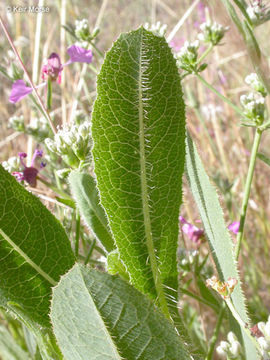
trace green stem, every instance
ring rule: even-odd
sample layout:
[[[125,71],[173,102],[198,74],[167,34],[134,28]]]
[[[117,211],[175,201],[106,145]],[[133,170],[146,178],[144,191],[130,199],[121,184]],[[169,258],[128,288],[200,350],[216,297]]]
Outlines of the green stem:
[[[215,329],[212,337],[209,344],[209,348],[206,359],[204,360],[212,360],[213,355],[217,339],[218,339],[219,334],[223,319],[225,312],[225,303],[223,302],[219,313]]]
[[[194,111],[196,116],[199,120],[202,125],[206,135],[211,148],[214,154],[217,155],[217,150],[215,145],[210,135],[205,122],[204,118],[201,113],[200,110],[199,104],[197,102],[193,94],[188,85],[186,86],[187,94],[187,95],[191,103],[191,106]]]
[[[76,225],[75,242],[75,257],[78,258],[79,251],[79,247],[80,231],[80,216],[78,210],[76,212]]]
[[[73,199],[67,194],[67,193],[53,185],[53,184],[50,183],[38,176],[37,175],[37,179],[40,181],[49,188],[59,195],[61,195],[64,199],[71,200]]]
[[[197,61],[197,65],[201,63],[212,50],[213,48],[213,44],[210,44],[209,46]]]
[[[91,44],[98,54],[102,59],[104,58],[104,54],[101,52],[93,42],[91,42]]]
[[[195,294],[184,288],[180,287],[179,289],[180,293],[182,293],[196,300],[201,303],[210,307],[215,311],[218,311],[218,309],[214,304]]]
[[[51,110],[52,104],[52,81],[49,79],[48,78],[47,85],[47,110]]]
[[[225,300],[225,301],[231,312],[233,316],[236,320],[240,326],[246,334],[251,340],[259,352],[260,354],[261,352],[261,348],[255,337],[253,336],[252,335],[248,327],[248,324],[245,323],[240,316],[236,310],[230,298],[228,299]]]
[[[262,134],[262,130],[258,129],[257,127],[255,135],[251,154],[249,167],[246,182],[244,191],[244,195],[241,209],[239,230],[237,236],[236,248],[235,252],[236,256],[236,260],[238,259],[240,251],[241,245],[243,239],[243,235],[247,209],[250,193],[252,181],[254,173],[256,159],[261,139]]]
[[[244,118],[246,118],[245,114],[233,103],[227,98],[224,96],[218,91],[202,77],[197,73],[198,74],[195,74],[200,81],[208,88],[219,97],[219,98],[230,106],[239,114]]]
[[[96,239],[94,239],[91,244],[87,255],[84,262],[85,265],[88,263],[93,251],[95,247],[96,241]]]

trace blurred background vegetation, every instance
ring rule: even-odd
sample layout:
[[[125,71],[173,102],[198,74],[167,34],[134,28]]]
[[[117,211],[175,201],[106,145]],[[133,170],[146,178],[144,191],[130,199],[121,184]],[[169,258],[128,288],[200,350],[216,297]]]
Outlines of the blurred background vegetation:
[[[49,12],[43,14],[40,40],[38,48],[37,83],[41,82],[40,71],[43,60],[53,52],[60,53],[63,64],[67,59],[66,48],[73,43],[72,37],[61,25],[74,26],[75,20],[88,19],[91,30],[98,27],[100,31],[95,44],[99,52],[93,48],[93,63],[84,76],[84,84],[79,92],[78,85],[81,77],[83,65],[79,63],[65,69],[61,85],[54,88],[53,107],[53,116],[56,124],[61,125],[70,123],[74,101],[78,101],[76,107],[90,120],[92,106],[95,99],[96,77],[103,60],[103,55],[122,32],[131,30],[146,22],[153,23],[157,21],[167,24],[167,36],[179,25],[171,44],[175,49],[180,47],[185,40],[194,41],[199,31],[199,25],[204,21],[201,17],[206,16],[230,28],[222,41],[207,58],[208,67],[201,75],[224,95],[240,106],[239,96],[249,90],[243,79],[253,70],[243,42],[235,26],[230,20],[221,1],[163,0],[71,0],[53,1],[45,1],[44,5],[49,7]],[[194,77],[189,76],[183,80],[187,118],[187,127],[195,139],[209,176],[216,185],[228,224],[238,220],[253,138],[253,129],[241,126],[241,119],[229,106],[223,103]],[[265,320],[270,310],[270,258],[270,169],[258,159],[249,206],[244,244],[239,269],[248,300],[248,305],[253,323]],[[9,117],[23,115],[26,123],[30,124],[36,115],[26,99],[15,105],[8,102],[12,82],[0,73],[0,162],[4,161],[22,151],[33,149],[33,143],[27,135],[15,131],[9,127]],[[33,75],[33,69],[37,14],[8,12],[7,6],[19,6],[38,5],[37,1],[28,2],[17,0],[15,4],[5,0],[0,3],[1,15],[30,74]],[[191,327],[197,322],[198,331],[208,339],[211,335],[215,321],[212,310],[185,297],[181,301],[183,312],[190,320]],[[19,65],[1,28],[0,47],[0,66],[12,72],[12,64]],[[270,24],[266,23],[256,28],[256,33],[263,52],[268,59],[270,54]],[[186,187],[184,193],[184,203],[180,213],[194,224],[199,217],[196,208]],[[267,130],[263,135],[260,151],[270,156],[269,142],[270,138]],[[190,250],[197,249],[196,245],[180,238],[180,247]],[[199,251],[206,255],[209,250],[207,244],[201,244]],[[42,194],[42,185],[37,188]],[[190,303],[194,307],[186,307]]]

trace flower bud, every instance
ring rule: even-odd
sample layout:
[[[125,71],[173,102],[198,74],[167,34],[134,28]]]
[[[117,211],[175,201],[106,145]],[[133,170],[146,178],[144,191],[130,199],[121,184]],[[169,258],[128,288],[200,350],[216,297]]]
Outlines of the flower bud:
[[[161,37],[165,36],[166,31],[167,29],[167,25],[165,24],[160,24],[162,23],[158,21],[156,24],[152,24],[151,27],[149,23],[145,23],[144,28],[149,31],[150,31],[155,35]]]
[[[227,360],[227,351],[225,351],[223,347],[219,346],[216,348],[217,355],[218,354],[221,359]]]
[[[259,93],[264,97],[267,95],[267,91],[266,89],[258,77],[259,76],[255,73],[252,73],[247,76],[246,75],[245,81],[252,89]]]
[[[221,25],[215,22],[207,21],[200,26],[201,31],[203,32],[198,35],[198,39],[206,43],[209,43],[215,46],[216,45],[221,41],[224,36],[226,31],[228,31],[229,27],[224,27]]]
[[[16,131],[20,132],[24,132],[25,130],[24,119],[23,115],[19,116],[13,116],[9,118],[8,123],[9,127],[13,128]]]
[[[14,156],[12,157],[11,157],[6,161],[3,162],[2,165],[4,168],[6,170],[11,173],[14,172],[19,171],[21,167],[20,161],[18,157]]]
[[[270,351],[270,342],[268,341],[267,340],[265,337],[259,337],[257,340],[259,344],[264,351]]]
[[[232,358],[234,359],[238,358],[239,354],[240,356],[241,350],[241,346],[239,342],[237,341],[233,341],[231,344],[230,349],[229,347],[229,352]]]
[[[270,14],[269,8],[261,1],[257,1],[259,0],[255,1],[252,1],[250,5],[250,6],[247,7],[246,11],[251,20],[254,26],[259,25],[269,20]]]
[[[50,151],[54,153],[58,153],[57,148],[54,141],[52,139],[48,138],[45,139],[45,144],[49,150]]]

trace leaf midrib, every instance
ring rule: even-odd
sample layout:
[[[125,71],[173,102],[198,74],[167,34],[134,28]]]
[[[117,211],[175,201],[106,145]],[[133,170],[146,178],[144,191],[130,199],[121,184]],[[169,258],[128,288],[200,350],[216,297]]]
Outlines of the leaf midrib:
[[[79,269],[81,279],[84,286],[87,294],[88,294],[91,303],[92,302],[94,305],[94,310],[95,310],[98,317],[100,318],[103,325],[103,331],[105,332],[107,340],[113,350],[114,354],[117,358],[116,360],[125,360],[120,356],[118,347],[117,346],[114,341],[113,337],[110,333],[109,329],[108,329],[106,324],[101,313],[96,304],[94,300],[94,298],[90,292],[90,291],[87,286],[83,275],[80,267],[78,265],[78,271]]]
[[[147,246],[149,255],[151,268],[157,294],[161,309],[166,317],[170,318],[168,307],[164,292],[157,261],[155,254],[155,250],[154,245],[152,234],[150,212],[149,207],[147,185],[146,170],[145,147],[144,117],[143,98],[143,84],[142,86],[143,78],[142,79],[143,71],[143,54],[142,56],[143,48],[143,30],[141,30],[140,48],[139,57],[139,71],[138,86],[139,108],[139,127],[140,157],[140,175],[141,181],[142,203],[143,210],[144,222],[146,241]]]
[[[12,241],[8,235],[1,229],[0,230],[0,235],[2,235],[4,239],[8,242],[21,257],[23,257],[26,262],[32,267],[43,277],[52,285],[55,286],[57,285],[57,282],[53,279],[45,272],[35,263],[34,263],[24,251]]]

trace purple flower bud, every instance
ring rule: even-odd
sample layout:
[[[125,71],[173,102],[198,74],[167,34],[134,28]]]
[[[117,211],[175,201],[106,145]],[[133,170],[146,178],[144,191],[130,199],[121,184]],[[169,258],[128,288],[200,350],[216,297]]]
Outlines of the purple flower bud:
[[[36,187],[37,180],[37,176],[39,172],[39,171],[35,166],[35,162],[37,157],[42,157],[43,155],[43,151],[41,150],[36,149],[34,153],[31,161],[31,165],[29,167],[24,163],[23,159],[27,157],[27,154],[23,152],[18,153],[23,170],[20,172],[13,172],[12,175],[14,175],[18,181],[22,181],[25,180],[30,186],[35,187]],[[41,168],[45,167],[47,165],[43,162],[41,162],[40,167]]]
[[[36,187],[37,180],[36,179],[38,174],[38,170],[34,167],[26,167],[23,171],[23,175],[24,179],[30,186],[35,187]]]

